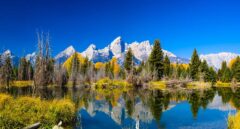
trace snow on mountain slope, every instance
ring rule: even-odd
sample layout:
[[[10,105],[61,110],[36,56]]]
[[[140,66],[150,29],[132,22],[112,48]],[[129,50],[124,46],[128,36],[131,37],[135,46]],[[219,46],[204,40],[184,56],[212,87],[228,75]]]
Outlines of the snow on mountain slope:
[[[119,61],[121,63],[123,62],[124,56],[129,47],[130,49],[131,47],[134,56],[135,58],[136,63],[138,62],[145,61],[147,60],[152,50],[152,46],[148,40],[142,42],[138,42],[136,41],[132,43],[129,44],[123,41],[121,37],[120,36],[115,39],[106,47],[102,49],[96,49],[96,46],[92,44],[84,51],[81,54],[85,57],[87,57],[94,62],[104,62],[109,60],[113,58],[111,57],[116,57]],[[175,55],[169,51],[163,50],[164,55],[167,55],[170,59],[173,62],[184,63],[188,63],[189,61],[188,59],[180,58]]]
[[[91,44],[85,51],[81,53],[84,57],[89,57],[87,58],[91,60],[95,57],[93,56],[96,56],[97,53],[96,46],[97,45]]]
[[[97,49],[95,45],[91,44],[86,50],[81,53],[83,56],[84,57],[88,57],[88,59],[93,61],[94,62],[105,62],[111,59],[112,59],[113,55],[108,45],[107,47],[106,47],[102,49]]]
[[[57,63],[64,63],[62,62],[66,61],[66,59],[70,57],[70,56],[76,52],[73,46],[70,46],[67,48],[66,49],[55,56],[55,59]]]
[[[146,41],[140,42],[141,43],[134,41],[136,42],[130,43],[132,44],[127,44],[127,48],[131,48],[135,57],[139,60],[142,61],[146,61],[150,55],[152,50],[152,46],[153,47],[147,39]],[[166,56],[166,55],[170,58],[171,62],[177,63],[175,62],[182,63],[187,63],[190,61],[187,59],[178,57],[172,53],[166,50],[163,50],[164,55]]]
[[[114,40],[112,41],[110,45],[110,49],[113,54],[116,58],[120,57],[121,55],[125,50],[125,43],[120,36],[118,37]]]
[[[34,53],[28,54],[25,56],[26,60],[32,62],[30,63],[35,64],[36,58],[36,52],[32,52]]]
[[[20,58],[19,57],[14,55],[10,50],[5,50],[7,51],[4,51],[1,55],[3,61],[9,56],[11,59],[14,66],[18,66],[18,65]]]
[[[113,57],[120,58],[121,58],[123,53],[124,53],[125,49],[125,43],[120,36],[116,38],[110,43],[110,44],[102,49],[97,49],[95,45],[93,44],[90,45],[86,50],[81,53],[84,57],[87,57],[94,62],[105,62],[113,58]]]
[[[144,41],[139,43],[135,41],[135,42],[132,43],[127,45],[127,48],[131,48],[132,51],[134,56],[139,60],[142,61],[146,61],[151,52],[152,48],[152,46],[151,46],[149,41]]]
[[[215,67],[216,69],[220,69],[221,67],[222,62],[225,61],[228,63],[233,59],[237,57],[238,56],[240,55],[238,54],[227,52],[222,52],[220,53],[212,54],[200,55],[200,59],[202,60],[206,60],[208,64],[209,65]]]

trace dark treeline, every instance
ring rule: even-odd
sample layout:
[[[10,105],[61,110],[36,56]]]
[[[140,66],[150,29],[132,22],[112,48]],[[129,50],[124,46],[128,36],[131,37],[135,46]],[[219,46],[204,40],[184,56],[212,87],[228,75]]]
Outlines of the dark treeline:
[[[42,33],[38,35],[38,48],[37,53],[36,60],[34,64],[32,64],[27,60],[23,57],[21,59],[18,67],[13,67],[10,56],[4,57],[0,56],[0,81],[1,85],[10,86],[14,80],[33,80],[35,86],[46,86],[54,84],[61,86],[63,86],[70,82],[74,85],[95,82],[102,78],[119,79],[125,79],[129,82],[135,85],[141,85],[150,81],[169,80],[181,80],[198,81],[211,82],[213,85],[216,81],[229,82],[240,82],[240,57],[238,57],[227,66],[226,62],[222,62],[222,68],[217,71],[212,67],[209,67],[205,60],[201,61],[199,57],[196,49],[194,49],[191,59],[190,63],[188,64],[170,63],[170,60],[168,56],[164,56],[161,45],[159,40],[155,40],[154,44],[153,49],[147,61],[143,62],[138,65],[134,63],[134,56],[131,49],[129,48],[126,53],[124,61],[123,66],[120,66],[116,58],[104,63],[100,62],[94,63],[83,57],[77,52],[70,57],[64,64],[60,64],[52,59],[49,40],[49,36]]]

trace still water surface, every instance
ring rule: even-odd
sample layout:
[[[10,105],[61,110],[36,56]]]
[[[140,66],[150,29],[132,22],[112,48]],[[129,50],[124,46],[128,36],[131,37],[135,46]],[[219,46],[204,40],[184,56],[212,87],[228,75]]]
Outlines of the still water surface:
[[[56,99],[69,98],[75,103],[78,110],[77,115],[77,121],[73,128],[86,129],[138,129],[136,128],[145,129],[210,129],[227,129],[227,119],[229,114],[235,114],[240,108],[240,89],[222,88],[214,88],[202,90],[177,90],[167,91],[153,90],[139,89],[131,90],[115,89],[107,90],[101,89],[93,90],[81,88],[49,88],[34,90],[30,87],[26,87],[24,88],[12,88],[8,90],[0,89],[0,92],[11,94],[15,97],[24,96],[32,96],[39,97],[43,99]]]

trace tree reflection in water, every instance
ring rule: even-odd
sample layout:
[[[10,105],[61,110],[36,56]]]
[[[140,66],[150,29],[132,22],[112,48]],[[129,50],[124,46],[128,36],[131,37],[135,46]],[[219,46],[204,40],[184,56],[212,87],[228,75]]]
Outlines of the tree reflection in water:
[[[78,110],[82,109],[86,110],[92,117],[96,112],[96,111],[100,111],[105,113],[120,125],[124,125],[124,121],[127,119],[137,120],[143,122],[151,122],[153,119],[157,124],[159,128],[164,128],[164,125],[160,125],[161,117],[163,112],[170,109],[175,104],[183,102],[189,102],[193,118],[198,118],[198,113],[200,108],[207,109],[208,104],[212,102],[215,96],[217,95],[221,97],[224,104],[228,103],[235,108],[239,110],[240,108],[240,89],[222,88],[213,88],[201,90],[183,90],[179,89],[173,90],[167,90],[163,91],[159,90],[135,89],[98,89],[92,90],[88,88],[80,88],[72,87],[74,88],[59,87],[36,89],[32,89],[32,87],[28,87],[20,88],[13,87],[7,90],[5,89],[0,89],[0,92],[11,94],[15,97],[22,96],[32,96],[39,97],[42,99],[59,99],[66,98],[70,99],[75,103]]]

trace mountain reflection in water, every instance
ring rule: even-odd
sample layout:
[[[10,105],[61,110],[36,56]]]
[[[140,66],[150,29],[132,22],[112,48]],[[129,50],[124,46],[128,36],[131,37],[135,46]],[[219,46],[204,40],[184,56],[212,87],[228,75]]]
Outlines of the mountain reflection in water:
[[[195,128],[203,129],[201,128],[210,129],[223,129],[227,128],[227,118],[230,112],[233,114],[240,109],[240,89],[222,88],[214,88],[202,90],[168,90],[164,91],[158,90],[136,89],[132,90],[120,89],[100,89],[92,90],[85,88],[63,88],[55,87],[57,88],[32,89],[31,87],[17,88],[12,87],[11,89],[0,89],[0,92],[9,93],[15,97],[22,96],[34,96],[49,100],[53,99],[70,98],[75,103],[78,110],[77,115],[78,119],[75,128],[92,129],[118,129],[122,128],[126,129],[131,128],[151,129],[158,128],[175,129],[177,128],[182,129]]]

